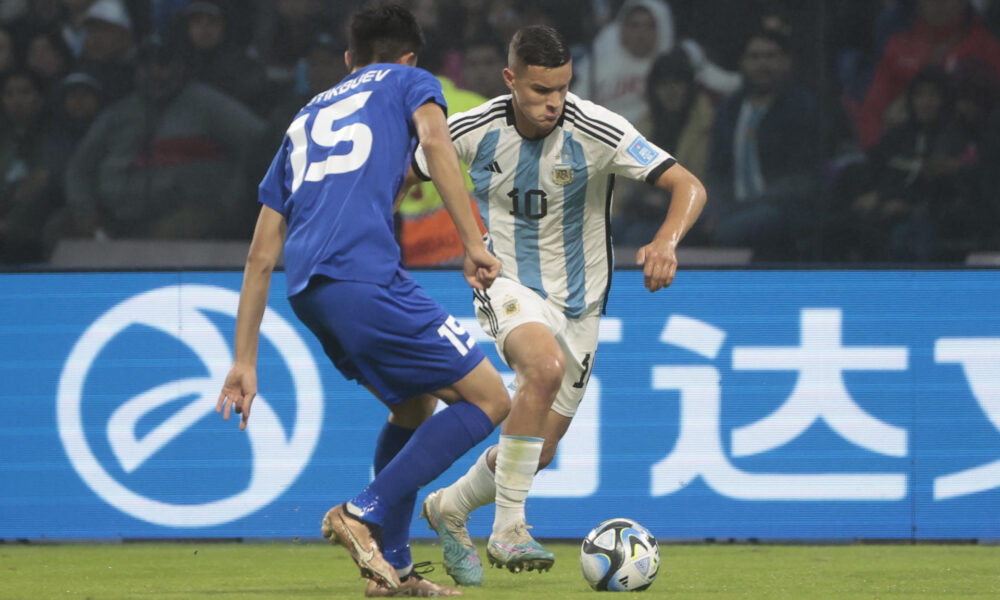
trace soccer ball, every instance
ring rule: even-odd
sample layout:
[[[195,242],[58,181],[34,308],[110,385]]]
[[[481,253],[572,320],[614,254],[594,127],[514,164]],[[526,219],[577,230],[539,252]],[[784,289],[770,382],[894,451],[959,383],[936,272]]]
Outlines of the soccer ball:
[[[643,526],[628,518],[616,518],[605,521],[593,529],[582,542],[580,559],[583,575],[592,588],[599,591],[641,591],[649,588],[657,575],[660,559],[657,541]]]

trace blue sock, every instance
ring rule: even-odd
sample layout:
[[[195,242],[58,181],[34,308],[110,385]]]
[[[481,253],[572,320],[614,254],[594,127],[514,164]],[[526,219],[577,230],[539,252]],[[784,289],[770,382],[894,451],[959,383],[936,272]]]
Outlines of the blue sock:
[[[409,442],[376,476],[373,482],[357,496],[350,500],[352,513],[364,520],[379,525],[383,524],[389,508],[399,503],[407,496],[441,475],[452,463],[480,442],[488,437],[495,427],[487,415],[477,406],[463,400],[434,415],[418,428]]]
[[[395,569],[404,569],[412,564],[412,559],[409,542],[409,534],[417,493],[413,491],[402,499],[398,504],[389,508],[382,525],[383,556]],[[386,422],[377,440],[374,458],[374,470],[376,475],[380,473],[402,449],[416,431]]]

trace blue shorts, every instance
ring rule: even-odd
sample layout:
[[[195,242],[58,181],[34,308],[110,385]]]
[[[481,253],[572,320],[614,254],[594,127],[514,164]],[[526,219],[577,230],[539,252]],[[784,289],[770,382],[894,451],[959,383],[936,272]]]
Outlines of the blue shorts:
[[[335,280],[320,276],[314,277],[305,290],[289,298],[292,308],[301,321],[315,334],[330,359],[345,377],[371,387],[385,403],[392,405],[416,396],[443,388],[460,380],[485,359],[485,355],[467,332],[404,271],[400,270],[388,286],[362,282]]]

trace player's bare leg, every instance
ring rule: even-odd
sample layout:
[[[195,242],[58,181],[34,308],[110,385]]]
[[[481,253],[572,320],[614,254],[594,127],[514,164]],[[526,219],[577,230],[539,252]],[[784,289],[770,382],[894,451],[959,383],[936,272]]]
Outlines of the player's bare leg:
[[[532,322],[518,326],[507,337],[504,348],[507,361],[515,369],[517,385],[510,414],[503,425],[495,459],[496,511],[493,529],[487,545],[487,555],[491,564],[515,572],[523,570],[548,570],[556,558],[529,535],[525,514],[525,503],[534,475],[537,471],[543,447],[547,419],[565,374],[566,360],[561,347],[547,325]]]
[[[491,564],[517,572],[524,570],[547,570],[554,562],[554,555],[531,538],[525,516],[524,504],[542,453],[548,415],[565,373],[565,358],[561,348],[547,326],[540,323],[527,323],[517,327],[508,335],[505,345],[506,358],[517,374],[518,387],[510,414],[504,422],[499,446],[491,455],[483,457],[464,479],[473,479],[473,495],[479,496],[484,504],[495,500],[497,507],[493,530],[488,545],[488,556]],[[479,558],[464,526],[469,513],[453,511],[454,502],[444,502],[441,495],[432,494],[424,504],[422,515],[439,535],[445,548],[445,568],[459,584],[478,585],[482,578]],[[492,491],[487,499],[474,489]]]
[[[430,529],[437,533],[442,543],[446,570],[459,585],[481,586],[483,575],[482,564],[476,548],[470,538],[466,525],[470,514],[477,509],[494,502],[496,495],[495,475],[497,447],[493,446],[486,450],[466,473],[452,485],[434,492],[427,497],[423,505],[421,517],[427,521]],[[552,462],[559,442],[568,430],[571,419],[551,410],[546,420],[545,439],[538,467],[540,471]]]

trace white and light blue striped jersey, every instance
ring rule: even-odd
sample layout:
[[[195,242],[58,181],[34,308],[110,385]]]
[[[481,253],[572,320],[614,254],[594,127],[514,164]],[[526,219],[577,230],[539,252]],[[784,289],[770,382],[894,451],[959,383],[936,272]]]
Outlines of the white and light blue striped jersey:
[[[653,183],[676,161],[670,154],[647,141],[625,118],[571,93],[566,98],[564,112],[554,129],[543,138],[533,140],[522,137],[516,130],[511,95],[497,97],[472,110],[448,118],[452,139],[459,156],[468,167],[481,217],[489,232],[491,249],[502,263],[501,276],[516,280],[559,306],[568,317],[576,317],[604,306],[610,284],[613,259],[610,230],[612,194],[616,174]],[[418,148],[412,165],[419,176],[428,180],[426,160],[422,148]]]

